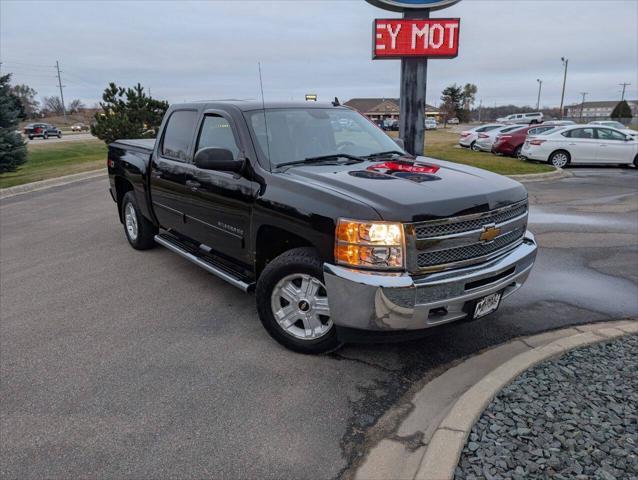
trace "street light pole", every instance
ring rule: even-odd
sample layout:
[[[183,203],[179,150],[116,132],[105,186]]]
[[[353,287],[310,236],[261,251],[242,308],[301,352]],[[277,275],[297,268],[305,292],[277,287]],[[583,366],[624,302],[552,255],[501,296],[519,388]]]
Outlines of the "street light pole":
[[[568,68],[569,60],[564,57],[561,57],[561,60],[564,66],[564,78],[562,92],[560,108],[560,116],[562,120],[564,116],[563,106],[564,108],[564,101],[566,86],[567,72]]]
[[[539,84],[538,96],[537,105],[537,111],[540,110],[540,105],[541,93],[543,81],[539,79],[537,79],[537,81]]]

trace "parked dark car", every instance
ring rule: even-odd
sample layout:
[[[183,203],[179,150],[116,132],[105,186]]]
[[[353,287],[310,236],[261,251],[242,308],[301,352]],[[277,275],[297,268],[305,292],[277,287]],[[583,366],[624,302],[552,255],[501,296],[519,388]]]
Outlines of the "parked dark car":
[[[156,140],[118,140],[108,147],[109,188],[131,247],[142,250],[161,245],[246,292],[254,291],[260,320],[271,336],[286,347],[306,354],[331,351],[348,341],[413,337],[428,328],[463,319],[478,319],[497,310],[502,300],[521,288],[533,267],[537,248],[533,235],[527,231],[528,205],[526,188],[514,180],[476,168],[420,157],[412,157],[364,116],[346,107],[303,103],[226,102],[173,105],[167,111]]]
[[[24,134],[31,140],[36,137],[40,137],[47,140],[50,136],[56,136],[61,139],[62,133],[58,128],[53,125],[44,123],[35,123],[27,125],[24,129]]]
[[[534,125],[498,135],[492,147],[492,152],[499,154],[517,157],[520,156],[522,148],[528,135],[536,135],[556,128],[556,126],[543,124],[540,126]]]

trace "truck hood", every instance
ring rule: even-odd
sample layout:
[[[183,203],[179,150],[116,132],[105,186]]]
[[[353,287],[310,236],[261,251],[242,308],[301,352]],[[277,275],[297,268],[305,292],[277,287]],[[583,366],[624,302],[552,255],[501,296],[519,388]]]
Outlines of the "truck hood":
[[[298,166],[288,169],[285,174],[290,175],[303,182],[311,183],[316,187],[334,190],[368,205],[377,211],[381,218],[387,221],[416,222],[484,212],[526,199],[528,194],[521,184],[509,178],[480,169],[419,156],[415,161],[405,159],[368,162],[355,164]]]

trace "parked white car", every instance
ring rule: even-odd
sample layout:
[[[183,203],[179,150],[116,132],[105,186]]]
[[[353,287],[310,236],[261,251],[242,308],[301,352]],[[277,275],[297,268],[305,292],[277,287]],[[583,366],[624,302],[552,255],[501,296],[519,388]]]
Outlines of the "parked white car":
[[[447,123],[451,125],[458,125],[460,122],[458,118],[456,117],[454,117],[449,120],[448,121]]]
[[[579,125],[569,127],[559,128],[547,132],[543,135],[528,136],[520,155],[526,159],[548,162],[558,168],[562,168],[569,164],[605,163],[620,164],[633,164],[638,167],[638,140],[634,137],[626,134],[617,129],[590,125]]]
[[[544,118],[543,113],[539,112],[535,112],[531,113],[526,113],[512,114],[502,118],[498,118],[497,122],[504,124],[516,124],[525,125],[538,124],[543,122]]]
[[[439,127],[438,126],[436,119],[432,118],[426,118],[425,121],[425,129],[428,130],[435,130]]]
[[[500,123],[496,123],[492,124],[483,125],[461,132],[459,143],[462,147],[471,148],[475,148],[475,143],[480,133],[487,132],[494,129],[506,126]]]
[[[508,126],[504,126],[485,132],[479,133],[478,137],[474,145],[473,150],[476,151],[491,152],[494,144],[498,135],[507,133],[522,129],[527,127],[520,125]]]
[[[638,131],[628,128],[620,122],[614,121],[592,121],[589,125],[596,125],[614,128],[628,135],[634,136],[638,136]]]

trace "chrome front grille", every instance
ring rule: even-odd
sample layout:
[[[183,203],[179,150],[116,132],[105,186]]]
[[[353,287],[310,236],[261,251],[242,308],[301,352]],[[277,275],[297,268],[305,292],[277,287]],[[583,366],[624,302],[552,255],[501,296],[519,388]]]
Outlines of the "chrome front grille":
[[[493,241],[488,243],[482,242],[471,244],[466,246],[423,253],[419,253],[417,257],[417,264],[419,268],[424,268],[442,265],[446,265],[473,259],[478,259],[492,254],[513,244],[522,239],[525,233],[525,229],[523,228],[508,233],[497,238]]]
[[[408,252],[408,267],[411,272],[426,272],[457,268],[482,262],[506,252],[522,242],[527,228],[528,212],[528,202],[525,201],[484,213],[406,225]]]
[[[499,224],[520,216],[526,214],[528,210],[528,205],[526,201],[481,215],[473,215],[470,217],[479,217],[465,220],[464,217],[458,217],[454,219],[448,219],[440,221],[427,222],[415,224],[415,229],[416,235],[418,240],[449,235],[476,230],[482,229],[484,225],[493,224]]]

